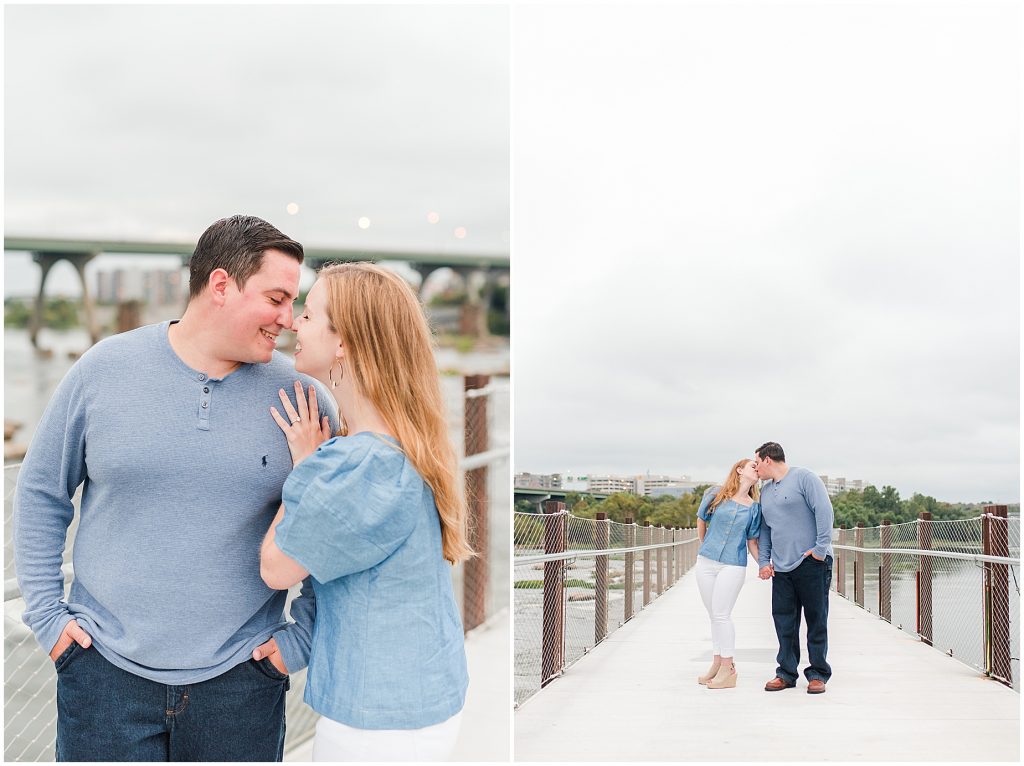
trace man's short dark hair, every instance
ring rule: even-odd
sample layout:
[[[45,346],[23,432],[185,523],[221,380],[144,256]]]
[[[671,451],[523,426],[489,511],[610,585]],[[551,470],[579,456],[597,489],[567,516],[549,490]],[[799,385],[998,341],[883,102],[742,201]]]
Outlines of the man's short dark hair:
[[[268,222],[253,216],[234,215],[217,221],[210,225],[202,235],[189,262],[190,276],[190,299],[199,295],[206,287],[211,273],[216,269],[224,269],[234,281],[239,289],[243,288],[248,278],[259,271],[262,265],[264,252],[271,249],[279,250],[293,257],[301,264],[305,258],[302,245],[288,237]]]
[[[755,451],[758,457],[762,459],[770,458],[773,462],[785,462],[785,454],[781,445],[775,442],[766,442]]]

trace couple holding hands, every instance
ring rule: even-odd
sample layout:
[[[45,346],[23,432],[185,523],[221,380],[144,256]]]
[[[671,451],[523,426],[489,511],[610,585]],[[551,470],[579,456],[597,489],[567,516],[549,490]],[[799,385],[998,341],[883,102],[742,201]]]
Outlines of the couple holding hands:
[[[807,647],[810,663],[804,672],[810,694],[824,693],[832,671],[827,661],[828,591],[831,583],[833,510],[826,488],[818,476],[806,468],[786,465],[783,447],[772,441],[757,448],[755,458],[738,460],[721,486],[706,490],[699,507],[697,525],[700,544],[695,574],[701,597],[710,617],[714,657],[710,669],[697,680],[711,689],[735,687],[738,677],[734,660],[737,635],[730,615],[745,579],[748,552],[758,563],[760,579],[772,579],[772,614],[779,645],[776,674],[764,687],[767,692],[796,687],[800,654],[801,611],[807,623]]]
[[[24,620],[55,664],[57,676],[57,761],[280,761],[283,753],[288,675],[309,666],[304,699],[319,714],[313,760],[443,760],[452,755],[468,684],[463,629],[452,591],[450,566],[472,555],[428,326],[415,293],[398,275],[365,262],[326,266],[309,292],[301,316],[293,318],[303,247],[258,217],[235,216],[217,221],[203,234],[190,261],[190,298],[182,318],[113,336],[95,345],[67,372],[42,418],[19,475],[14,512],[15,567],[26,604]],[[83,492],[70,592],[65,600],[62,556],[79,486]],[[274,348],[278,334],[291,328],[298,334],[294,366]],[[300,582],[302,589],[284,618],[287,590]]]

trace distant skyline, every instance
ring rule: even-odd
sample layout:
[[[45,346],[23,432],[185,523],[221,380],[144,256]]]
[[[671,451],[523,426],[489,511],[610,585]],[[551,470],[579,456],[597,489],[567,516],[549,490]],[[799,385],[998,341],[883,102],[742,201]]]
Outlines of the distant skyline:
[[[592,7],[584,17],[571,7],[518,6],[513,14],[514,258],[515,471],[675,472],[720,482],[732,464],[769,440],[783,444],[790,464],[946,500],[1017,502],[1020,496],[1020,116],[1020,7],[1002,3],[704,3]]]
[[[308,246],[460,252],[509,252],[509,14],[508,7],[459,5],[10,5],[5,7],[5,233],[9,235],[193,242],[213,220],[239,212],[261,216]],[[5,296],[34,290],[39,270],[25,254],[5,257]],[[51,275],[54,291],[78,294],[74,272],[62,266]],[[103,255],[89,269],[117,262]]]

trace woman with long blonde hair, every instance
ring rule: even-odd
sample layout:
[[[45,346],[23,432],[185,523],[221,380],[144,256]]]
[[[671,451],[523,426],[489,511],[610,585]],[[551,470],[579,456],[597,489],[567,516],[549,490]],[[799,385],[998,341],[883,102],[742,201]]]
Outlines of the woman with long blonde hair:
[[[731,614],[745,579],[748,553],[757,561],[761,514],[755,461],[744,458],[735,463],[723,483],[706,491],[698,510],[697,530],[700,541],[696,571],[698,588],[711,621],[713,660],[710,669],[697,680],[710,689],[732,688],[738,679],[734,661],[736,637]]]
[[[343,427],[332,437],[326,418],[321,419],[313,386],[306,393],[296,382],[295,403],[281,390],[282,413],[273,407],[271,414],[287,437],[295,466],[283,489],[283,504],[261,547],[261,573],[268,586],[283,590],[312,574],[317,607],[304,701],[320,714],[313,747],[313,760],[445,760],[452,754],[468,683],[462,625],[451,587],[450,566],[473,555],[467,540],[465,504],[458,489],[456,455],[448,435],[430,331],[415,293],[397,274],[366,262],[325,266],[308,294],[302,315],[296,319],[295,369],[324,383],[334,395]]]

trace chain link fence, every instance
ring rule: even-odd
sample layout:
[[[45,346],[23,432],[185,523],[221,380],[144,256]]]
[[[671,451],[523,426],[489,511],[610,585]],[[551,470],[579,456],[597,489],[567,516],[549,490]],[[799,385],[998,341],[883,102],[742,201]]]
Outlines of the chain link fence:
[[[989,514],[976,518],[941,522],[926,518],[899,524],[833,530],[833,538],[836,555],[833,585],[838,594],[954,658],[1019,690],[1020,518]]]
[[[514,513],[514,581],[515,703],[517,707],[563,672],[675,583],[697,561],[696,529],[670,529],[575,517],[565,512],[561,503],[545,503],[545,513]]]
[[[447,391],[449,401],[465,401],[465,408],[449,407],[450,433],[465,435],[459,466],[465,476],[476,550],[480,553],[473,568],[463,565],[453,568],[453,589],[463,609],[463,621],[468,631],[508,608],[509,563],[508,516],[510,510],[509,411],[509,387],[506,377],[493,382],[481,376],[465,378],[465,390]],[[52,662],[20,619],[25,607],[15,577],[13,543],[13,500],[20,464],[4,467],[4,520],[5,634],[4,671],[5,681],[4,762],[53,761],[56,732],[56,676]],[[291,674],[291,690],[286,699],[286,754],[312,737],[319,716],[302,701],[306,675],[304,670]],[[63,566],[70,584],[73,547],[79,516],[77,512],[69,530]],[[463,378],[459,377],[445,383],[446,389],[463,385]],[[288,606],[299,591],[299,585],[289,591]],[[73,502],[78,509],[81,489]]]

